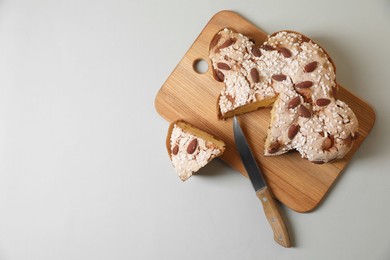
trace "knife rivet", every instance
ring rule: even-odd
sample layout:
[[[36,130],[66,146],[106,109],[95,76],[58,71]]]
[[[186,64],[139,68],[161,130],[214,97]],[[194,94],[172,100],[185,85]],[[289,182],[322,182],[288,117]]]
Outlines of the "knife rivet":
[[[267,199],[268,198],[264,197],[261,199],[265,202],[267,202]]]
[[[282,240],[282,236],[279,236],[278,239],[279,240],[281,241]]]
[[[271,219],[271,222],[275,222],[275,218],[273,216]]]

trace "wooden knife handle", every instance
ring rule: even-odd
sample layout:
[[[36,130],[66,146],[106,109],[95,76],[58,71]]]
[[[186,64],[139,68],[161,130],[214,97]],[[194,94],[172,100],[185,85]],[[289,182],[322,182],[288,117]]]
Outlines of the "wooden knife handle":
[[[274,240],[281,245],[288,248],[291,247],[291,244],[288,232],[279,210],[278,206],[275,201],[270,191],[266,186],[256,192],[257,197],[259,198],[262,203],[264,211],[270,225],[271,225],[274,235]]]

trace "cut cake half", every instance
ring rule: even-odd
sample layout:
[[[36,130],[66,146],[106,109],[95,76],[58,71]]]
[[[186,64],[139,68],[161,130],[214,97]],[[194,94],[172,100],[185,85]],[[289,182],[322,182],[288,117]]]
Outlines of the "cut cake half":
[[[219,108],[218,114],[222,120],[235,115],[250,112],[262,107],[273,105],[271,119],[265,144],[265,155],[279,155],[293,149],[299,151],[302,157],[320,163],[343,158],[351,148],[358,129],[358,122],[356,116],[347,104],[337,98],[337,88],[335,67],[327,52],[309,38],[299,33],[291,31],[281,31],[270,35],[266,41],[258,45],[248,37],[229,29],[224,29],[217,33],[210,44],[210,57],[214,71],[215,80],[225,83],[218,100]]]

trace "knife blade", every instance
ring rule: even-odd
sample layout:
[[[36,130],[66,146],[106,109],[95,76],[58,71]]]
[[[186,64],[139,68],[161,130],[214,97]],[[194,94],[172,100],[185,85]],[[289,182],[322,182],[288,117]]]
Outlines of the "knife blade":
[[[255,190],[257,196],[260,200],[262,204],[265,214],[274,234],[274,240],[279,244],[285,247],[291,247],[291,243],[288,232],[287,228],[280,213],[278,205],[274,199],[271,191],[268,187],[266,182],[259,167],[243,132],[237,119],[235,115],[233,121],[234,140],[242,162],[250,179]]]

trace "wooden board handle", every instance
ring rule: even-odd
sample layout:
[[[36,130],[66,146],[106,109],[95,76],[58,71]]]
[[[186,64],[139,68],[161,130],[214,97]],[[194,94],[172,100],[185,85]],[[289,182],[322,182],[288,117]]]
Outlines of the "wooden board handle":
[[[271,225],[274,235],[274,240],[281,245],[288,248],[291,247],[291,244],[288,232],[278,207],[270,191],[266,186],[256,192],[257,197],[259,198],[262,203],[264,211],[270,225]]]

